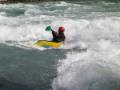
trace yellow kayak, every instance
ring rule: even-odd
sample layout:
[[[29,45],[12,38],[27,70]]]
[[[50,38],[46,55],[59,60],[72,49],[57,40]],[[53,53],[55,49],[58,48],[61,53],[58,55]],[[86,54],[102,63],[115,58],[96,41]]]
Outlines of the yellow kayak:
[[[38,40],[35,44],[36,46],[48,48],[48,47],[57,48],[58,48],[62,45],[64,44],[61,42],[55,42],[44,40]]]

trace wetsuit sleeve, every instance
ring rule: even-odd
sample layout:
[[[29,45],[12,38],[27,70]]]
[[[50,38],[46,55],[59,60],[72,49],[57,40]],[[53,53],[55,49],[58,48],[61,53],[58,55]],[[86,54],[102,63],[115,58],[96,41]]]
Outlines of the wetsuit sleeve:
[[[52,31],[51,29],[53,37],[58,37],[57,31],[56,33],[53,29]]]

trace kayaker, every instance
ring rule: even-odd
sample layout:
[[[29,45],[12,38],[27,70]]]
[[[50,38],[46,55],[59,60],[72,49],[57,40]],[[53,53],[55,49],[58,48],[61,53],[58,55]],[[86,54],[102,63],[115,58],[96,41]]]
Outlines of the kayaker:
[[[58,32],[55,32],[54,30],[50,30],[52,31],[53,38],[52,41],[55,42],[64,42],[65,41],[65,37],[64,33],[65,29],[62,25],[60,28],[59,26]]]
[[[51,27],[52,26],[48,26],[47,28],[46,26],[46,31],[52,31],[53,38],[52,41],[55,42],[64,42],[65,41],[65,37],[64,33],[65,29],[63,26],[59,27],[58,32],[54,31]]]

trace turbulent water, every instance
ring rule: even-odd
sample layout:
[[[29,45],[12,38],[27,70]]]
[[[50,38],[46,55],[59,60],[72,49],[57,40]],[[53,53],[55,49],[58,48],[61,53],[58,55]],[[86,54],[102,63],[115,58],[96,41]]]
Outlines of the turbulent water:
[[[0,90],[120,90],[120,3],[100,1],[88,1],[73,1],[71,2],[67,1],[35,3],[34,4],[28,3],[30,4],[17,3],[19,4],[0,4]],[[51,40],[52,38],[51,32],[46,32],[45,29],[47,25],[51,25],[53,29],[57,31],[59,26],[64,26],[66,29],[65,33],[66,37],[66,41],[64,45],[58,49],[50,49],[40,48],[33,45],[37,40],[42,39],[47,40]]]

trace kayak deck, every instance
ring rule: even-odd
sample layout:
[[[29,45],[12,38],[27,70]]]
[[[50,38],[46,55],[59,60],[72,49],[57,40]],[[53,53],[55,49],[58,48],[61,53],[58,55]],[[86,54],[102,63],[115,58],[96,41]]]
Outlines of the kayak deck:
[[[55,42],[44,40],[39,40],[34,44],[40,47],[43,47],[48,48],[49,47],[58,48],[62,45],[64,44],[61,42]]]

